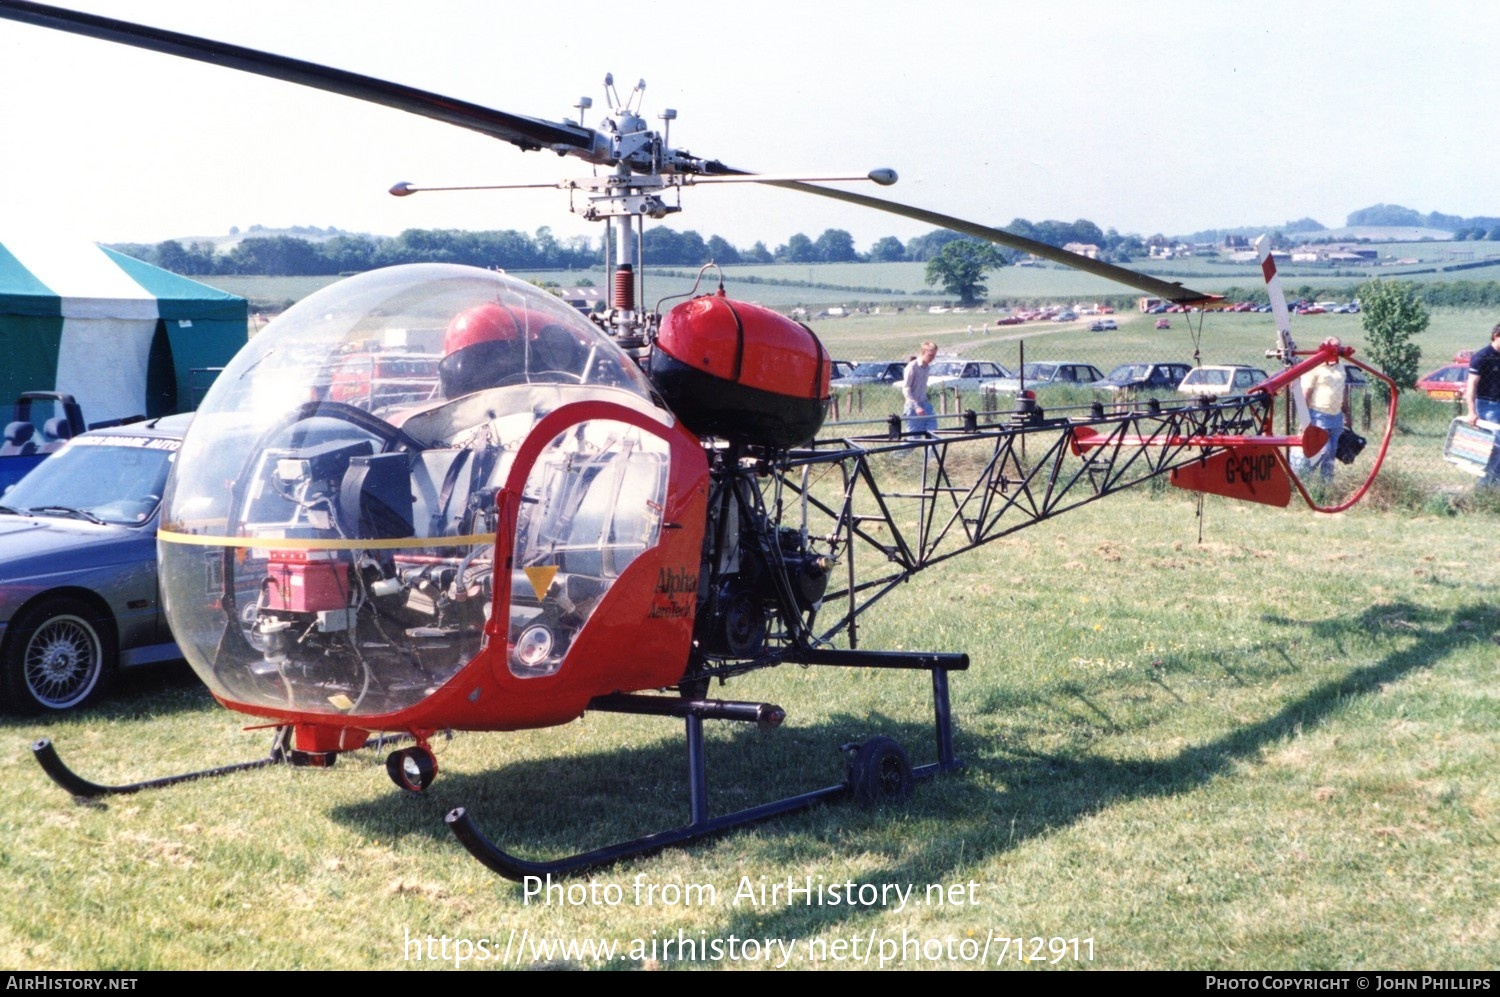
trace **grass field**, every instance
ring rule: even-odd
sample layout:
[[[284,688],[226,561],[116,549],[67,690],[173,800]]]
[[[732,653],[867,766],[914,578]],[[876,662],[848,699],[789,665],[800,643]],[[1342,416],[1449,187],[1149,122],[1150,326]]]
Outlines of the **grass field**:
[[[0,914],[0,963],[12,968],[439,968],[467,954],[468,965],[658,967],[862,967],[861,952],[906,968],[975,966],[1026,967],[1000,939],[1023,938],[1023,954],[1099,968],[1487,968],[1500,961],[1500,791],[1494,777],[1500,714],[1492,680],[1500,633],[1500,562],[1473,541],[1476,521],[1361,511],[1328,519],[1209,500],[1203,508],[1170,491],[1135,493],[1090,507],[917,577],[868,617],[864,647],[968,651],[974,667],[953,679],[962,772],[920,785],[908,803],[879,812],[838,804],[598,873],[575,893],[531,898],[470,860],[441,824],[447,809],[465,804],[500,845],[532,857],[565,854],[670,825],[686,818],[677,722],[595,715],[561,728],[521,734],[461,735],[440,748],[443,772],[425,798],[405,797],[388,782],[378,753],[346,757],[334,770],[268,770],[87,804],[71,801],[27,758],[30,740],[46,734],[85,775],[107,783],[256,755],[266,745],[178,670],[139,676],[100,708],[62,720],[0,719],[0,878],[10,899]],[[791,718],[768,733],[710,724],[709,767],[716,812],[839,780],[838,743],[880,732],[901,739],[921,761],[931,757],[930,710],[917,677],[785,668],[736,681],[715,694],[781,703]],[[920,904],[826,905],[759,900],[761,886],[911,885]],[[618,946],[613,958],[547,947],[554,941]],[[740,947],[683,959],[678,938]]]

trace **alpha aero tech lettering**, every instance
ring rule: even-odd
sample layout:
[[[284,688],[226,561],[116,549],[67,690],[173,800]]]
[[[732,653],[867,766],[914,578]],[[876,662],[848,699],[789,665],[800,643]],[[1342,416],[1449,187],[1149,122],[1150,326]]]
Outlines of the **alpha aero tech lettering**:
[[[688,618],[692,613],[697,591],[698,575],[682,567],[674,568],[663,567],[659,570],[653,603],[648,618]]]

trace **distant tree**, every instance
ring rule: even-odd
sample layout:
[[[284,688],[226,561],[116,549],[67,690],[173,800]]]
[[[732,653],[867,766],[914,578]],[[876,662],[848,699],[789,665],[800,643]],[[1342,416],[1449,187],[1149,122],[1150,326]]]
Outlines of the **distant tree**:
[[[743,262],[755,264],[768,264],[774,262],[774,257],[763,241],[756,241],[750,249],[743,252],[741,256]]]
[[[1304,217],[1300,219],[1288,221],[1282,230],[1290,233],[1299,234],[1321,231],[1325,230],[1325,226],[1310,217]]]
[[[287,236],[245,238],[226,257],[226,272],[240,274],[290,276],[316,275],[326,271],[326,265],[313,245],[305,240]]]
[[[704,240],[700,234],[694,230],[686,230],[681,235],[680,252],[682,256],[681,262],[695,266],[701,266],[709,260],[710,253]]]
[[[816,247],[811,239],[806,235],[800,232],[791,236],[786,245],[777,248],[776,257],[776,262],[791,263],[805,263],[818,262],[819,258]]]
[[[1408,283],[1376,279],[1363,284],[1357,291],[1368,352],[1372,362],[1396,383],[1399,388],[1414,389],[1421,356],[1420,346],[1410,340],[1427,328],[1430,319],[1427,309],[1417,297],[1414,286]]]
[[[874,262],[896,262],[904,259],[906,250],[900,240],[893,236],[886,236],[876,241],[871,248],[869,254],[869,259]]]
[[[329,271],[335,273],[360,272],[373,268],[376,255],[376,244],[370,237],[361,235],[339,235],[324,242],[318,247],[321,255],[329,264]]]
[[[643,240],[645,262],[654,264],[701,266],[709,257],[709,251],[703,239],[696,231],[690,230],[682,232],[663,226],[655,226],[646,230]]]
[[[741,262],[741,255],[735,247],[722,237],[718,235],[713,235],[708,240],[706,245],[709,258],[722,265],[729,265]]]
[[[1424,225],[1426,218],[1415,210],[1396,205],[1387,205],[1382,203],[1352,212],[1347,216],[1346,223],[1350,227],[1365,226],[1415,227]]]
[[[858,258],[852,235],[847,231],[840,229],[826,229],[813,245],[821,262],[852,262]]]
[[[927,285],[941,284],[946,292],[957,296],[964,305],[976,304],[988,289],[982,282],[987,270],[1005,265],[1005,258],[994,245],[966,239],[947,243],[927,264],[925,278]]]
[[[1146,253],[1146,248],[1140,237],[1136,235],[1119,236],[1112,228],[1106,235],[1106,243],[1110,260],[1119,263],[1130,262],[1135,256]]]
[[[943,247],[952,242],[971,238],[951,230],[939,229],[911,239],[907,242],[905,260],[919,262],[929,261],[940,253]]]
[[[1105,242],[1104,232],[1094,223],[1086,219],[1078,219],[1071,225],[1066,242],[1076,242],[1100,245]]]
[[[550,268],[558,265],[559,245],[549,226],[541,226],[536,231],[533,239],[536,248],[538,265],[544,267]]]
[[[1451,230],[1467,223],[1462,216],[1448,215],[1435,211],[1429,213],[1424,220],[1426,227]],[[1476,220],[1470,219],[1467,224],[1473,225]]]
[[[167,240],[157,244],[152,252],[154,265],[179,274],[187,273],[184,267],[187,256],[186,252],[181,243],[175,240]]]

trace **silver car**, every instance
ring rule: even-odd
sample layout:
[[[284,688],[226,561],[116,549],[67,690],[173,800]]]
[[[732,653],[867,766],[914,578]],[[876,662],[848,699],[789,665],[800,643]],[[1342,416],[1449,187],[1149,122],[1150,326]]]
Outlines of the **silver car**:
[[[93,431],[77,437],[0,496],[0,704],[14,712],[63,711],[84,705],[103,691],[116,668],[181,658],[162,611],[156,567],[156,536],[160,502],[170,470],[191,416],[181,415]]]
[[[929,393],[946,390],[969,394],[979,391],[982,384],[1001,379],[1015,377],[1014,373],[996,362],[985,361],[938,359],[931,366],[928,383]]]
[[[1073,361],[1057,362],[1036,362],[1023,365],[1020,377],[1007,378],[985,383],[984,390],[1005,394],[1013,394],[1023,389],[1028,390],[1061,386],[1087,387],[1104,376],[1094,365]]]

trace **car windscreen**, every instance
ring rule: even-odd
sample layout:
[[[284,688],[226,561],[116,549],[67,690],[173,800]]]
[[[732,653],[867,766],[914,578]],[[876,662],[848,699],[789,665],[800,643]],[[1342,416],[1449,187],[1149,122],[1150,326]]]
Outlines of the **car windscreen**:
[[[149,519],[159,504],[179,441],[142,436],[134,437],[82,436],[37,466],[0,499],[0,503],[18,512],[98,519],[111,524],[137,525]]]

